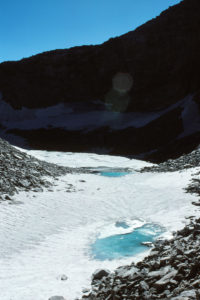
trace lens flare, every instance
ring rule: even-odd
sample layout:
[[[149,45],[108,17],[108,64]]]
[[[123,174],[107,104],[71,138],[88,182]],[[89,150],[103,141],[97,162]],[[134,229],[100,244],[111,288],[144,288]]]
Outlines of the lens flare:
[[[123,94],[128,92],[131,89],[133,84],[133,80],[132,76],[128,73],[123,73],[119,72],[113,77],[112,82],[114,91],[115,89],[118,92]]]
[[[133,80],[132,76],[128,73],[123,73],[119,72],[113,77],[112,82],[112,87],[110,91],[106,94],[105,98],[105,102],[108,110],[116,112],[121,112],[119,113],[125,112],[129,104],[131,99],[130,100],[129,92],[131,89],[133,85]]]

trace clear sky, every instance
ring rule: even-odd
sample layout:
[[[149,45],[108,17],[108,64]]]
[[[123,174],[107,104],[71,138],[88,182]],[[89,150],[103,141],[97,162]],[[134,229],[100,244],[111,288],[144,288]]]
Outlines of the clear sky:
[[[180,2],[180,0],[0,0],[0,62],[7,60],[16,60],[42,52],[55,49],[67,48],[80,45],[97,44],[101,43],[112,37],[118,36],[134,29],[145,22],[160,14],[160,12],[169,7]]]

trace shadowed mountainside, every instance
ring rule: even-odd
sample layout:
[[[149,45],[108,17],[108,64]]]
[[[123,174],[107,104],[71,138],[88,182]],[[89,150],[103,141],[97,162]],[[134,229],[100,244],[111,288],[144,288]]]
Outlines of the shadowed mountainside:
[[[2,122],[2,127],[8,129],[6,134],[16,134],[26,139],[31,147],[37,148],[60,149],[67,151],[93,151],[98,148],[108,148],[110,153],[138,156],[152,160],[160,161],[170,157],[176,157],[195,148],[199,143],[199,134],[200,123],[195,114],[195,123],[188,131],[186,127],[191,125],[193,118],[191,110],[198,112],[200,104],[200,78],[199,74],[200,66],[200,2],[196,0],[184,0],[179,4],[169,8],[158,17],[139,27],[135,30],[116,38],[111,39],[101,45],[76,47],[70,49],[50,51],[15,62],[5,62],[0,64],[0,89],[3,101],[10,104],[17,111],[24,107],[31,109],[43,108],[62,103],[71,106],[76,104],[91,112],[90,103],[95,111],[106,111],[124,113],[123,118],[126,118],[126,114],[131,112],[152,114],[160,111],[160,115],[144,125],[133,124],[115,129],[108,123],[95,128],[90,126],[77,129],[61,126],[53,126],[50,120],[47,127],[20,128],[16,125],[10,126]],[[56,130],[55,141],[48,139]],[[98,100],[101,104],[101,108],[93,102]],[[79,117],[87,119],[86,114]],[[114,121],[118,122],[119,117]]]

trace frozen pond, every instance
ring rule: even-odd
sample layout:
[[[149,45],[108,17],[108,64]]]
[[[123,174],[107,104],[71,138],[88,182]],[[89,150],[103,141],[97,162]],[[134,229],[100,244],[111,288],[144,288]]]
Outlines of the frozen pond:
[[[89,286],[92,273],[98,268],[106,268],[113,270],[118,266],[140,260],[150,249],[140,243],[144,241],[151,241],[159,235],[169,235],[172,231],[183,227],[186,221],[184,216],[198,215],[198,209],[190,204],[196,197],[185,193],[183,189],[190,180],[192,171],[177,172],[161,174],[151,173],[139,173],[134,171],[148,164],[135,160],[130,160],[126,158],[89,154],[48,152],[44,151],[30,151],[29,153],[52,162],[73,167],[83,167],[94,168],[98,170],[106,168],[122,169],[127,168],[132,170],[132,172],[123,176],[110,177],[99,174],[69,174],[60,178],[52,190],[41,193],[28,193],[22,192],[15,196],[16,203],[12,205],[6,202],[0,204],[0,299],[5,300],[44,300],[53,295],[62,295],[69,300],[79,297],[83,288]],[[69,279],[63,282],[61,278],[64,273]],[[108,256],[102,254],[105,249]],[[136,242],[136,247],[131,247]],[[161,232],[163,227],[165,232]]]
[[[101,238],[98,238],[92,246],[92,252],[94,259],[101,260],[107,260],[119,259],[125,257],[132,257],[146,251],[148,246],[152,243],[164,232],[164,228],[163,228],[156,224],[148,224],[148,223],[134,229],[130,232],[112,235]],[[114,225],[119,228],[130,229],[126,222],[118,222]]]

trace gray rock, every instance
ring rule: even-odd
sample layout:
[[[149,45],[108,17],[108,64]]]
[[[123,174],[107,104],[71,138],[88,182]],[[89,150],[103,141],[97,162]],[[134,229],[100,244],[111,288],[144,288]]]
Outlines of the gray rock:
[[[154,283],[154,286],[158,289],[165,287],[171,282],[172,282],[172,279],[173,278],[176,276],[177,272],[178,271],[175,270],[171,271],[171,272],[167,274],[159,280]],[[173,282],[174,283],[176,284],[176,282]]]
[[[100,280],[105,276],[109,275],[110,273],[110,271],[106,269],[98,269],[93,273],[92,278],[92,280]]]
[[[147,290],[149,290],[149,285],[144,281],[143,280],[140,284],[141,288],[146,291]]]
[[[169,272],[171,268],[170,266],[166,266],[166,267],[160,269],[156,271],[153,271],[148,273],[148,277],[161,277],[168,273]]]
[[[68,278],[64,273],[62,276],[61,274],[61,279],[62,281],[66,281]]]
[[[197,298],[197,295],[195,291],[196,290],[187,290],[189,291],[185,291],[181,292],[181,294],[175,297],[171,298],[171,300],[193,300],[191,299],[196,300],[200,298]]]
[[[31,156],[19,150],[0,138],[0,196],[2,200],[10,200],[10,196],[12,196],[19,191],[29,191],[42,192],[44,188],[51,189],[52,183],[46,179],[48,177],[55,180],[60,176],[69,173],[86,173],[90,172],[82,168],[78,169],[69,168],[60,166],[42,161]],[[72,189],[74,192],[74,187],[70,185],[69,189]],[[5,195],[5,197],[2,196]]]
[[[88,288],[84,288],[83,290],[82,288],[82,293],[88,293],[90,290]]]

